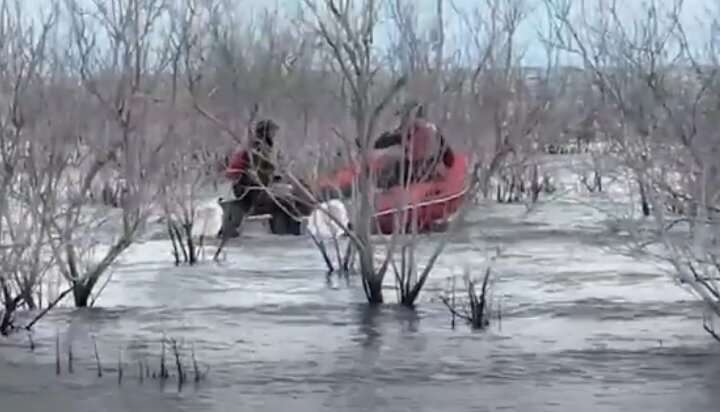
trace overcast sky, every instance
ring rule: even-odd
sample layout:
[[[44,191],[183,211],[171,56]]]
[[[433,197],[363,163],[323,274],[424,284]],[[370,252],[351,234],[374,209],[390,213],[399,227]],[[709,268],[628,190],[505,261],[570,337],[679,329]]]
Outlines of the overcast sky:
[[[518,41],[524,52],[524,64],[531,65],[543,65],[546,61],[546,55],[537,31],[547,32],[547,20],[546,9],[543,5],[542,0],[517,0],[525,3],[530,11],[528,16],[520,27],[518,35]],[[708,26],[712,19],[720,19],[720,0],[684,0],[681,19],[691,41],[698,45],[707,41],[709,31]],[[445,0],[445,17],[446,27],[448,31],[447,49],[451,50],[459,45],[468,43],[466,29],[459,23],[461,19],[455,10],[461,10],[466,18],[471,18],[472,11],[484,6],[486,0]],[[630,20],[638,16],[638,12],[644,3],[649,2],[644,0],[617,0],[623,18]],[[421,20],[428,22],[434,18],[436,0],[410,0],[415,2],[420,13]],[[248,4],[248,1],[258,7],[281,4],[286,5],[296,5],[302,0],[253,0],[236,0]],[[673,0],[653,0],[667,10],[673,5]],[[584,0],[573,0],[573,7],[580,7]],[[585,3],[593,5],[604,0],[585,0]],[[289,11],[293,7],[286,7]],[[383,40],[380,35],[378,41]]]
[[[515,0],[525,2],[530,13],[519,29],[518,38],[519,45],[524,53],[523,63],[527,65],[542,65],[546,62],[545,52],[537,31],[544,31],[547,27],[546,11],[541,0]],[[682,20],[692,42],[699,46],[707,41],[709,31],[707,25],[714,19],[720,19],[720,0],[684,0]],[[461,45],[469,44],[468,36],[455,9],[460,9],[467,18],[472,18],[472,11],[483,7],[485,0],[445,0],[445,18],[447,34],[446,50],[450,51]],[[279,8],[282,15],[294,15],[297,5],[303,0],[222,0],[235,4],[241,16],[251,16],[264,8]],[[430,22],[434,17],[436,0],[405,0],[414,2],[420,14],[421,22]],[[622,18],[632,19],[638,15],[638,10],[646,0],[617,0],[621,6]],[[49,0],[25,0],[24,4],[32,10],[40,10],[36,5],[50,5]],[[602,0],[574,0],[574,7],[579,7],[584,1],[593,5]],[[653,0],[664,7],[670,7],[672,0]],[[387,41],[387,36],[379,33],[376,39],[377,42]],[[77,0],[81,3],[91,4],[92,0]]]

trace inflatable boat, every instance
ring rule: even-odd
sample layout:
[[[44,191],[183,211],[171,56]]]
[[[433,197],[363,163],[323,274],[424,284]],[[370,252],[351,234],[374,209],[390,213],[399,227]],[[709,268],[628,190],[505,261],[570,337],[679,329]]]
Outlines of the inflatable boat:
[[[378,191],[375,196],[374,203],[375,212],[374,216],[373,229],[375,233],[388,234],[395,232],[397,223],[403,222],[405,232],[414,229],[420,232],[426,232],[449,221],[462,205],[468,189],[467,177],[469,165],[469,158],[463,153],[452,153],[452,158],[443,166],[438,168],[438,172],[432,180],[410,184],[406,186],[397,186]],[[354,164],[336,172],[333,177],[323,179],[318,183],[322,187],[334,187],[347,196],[347,188],[351,186],[359,172],[359,168]],[[384,165],[384,159],[380,156],[374,156],[370,161],[370,167],[374,170],[380,170]]]

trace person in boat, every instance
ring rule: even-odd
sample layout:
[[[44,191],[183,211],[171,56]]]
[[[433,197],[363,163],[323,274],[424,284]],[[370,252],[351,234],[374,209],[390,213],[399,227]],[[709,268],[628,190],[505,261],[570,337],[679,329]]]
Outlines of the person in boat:
[[[383,133],[374,144],[374,149],[380,152],[386,165],[379,174],[378,185],[383,188],[389,188],[401,185],[431,181],[436,178],[441,167],[452,167],[454,157],[453,152],[439,128],[425,117],[423,107],[411,102],[399,112],[400,118],[400,125],[394,130]],[[405,131],[405,139],[402,138]]]
[[[227,176],[233,180],[232,188],[234,196],[238,199],[249,197],[249,204],[261,191],[251,189],[256,186],[267,187],[273,182],[275,174],[275,166],[272,160],[274,148],[274,140],[279,127],[275,122],[269,119],[258,121],[255,127],[247,149],[242,147],[236,149],[230,158],[226,172]]]
[[[247,148],[242,146],[236,149],[231,155],[224,174],[233,181],[232,186],[233,194],[238,201],[233,208],[234,212],[223,217],[223,225],[218,232],[218,236],[224,237],[234,237],[238,235],[237,228],[245,216],[253,213],[261,203],[266,203],[265,189],[275,180],[275,166],[272,160],[275,135],[279,128],[275,122],[267,118],[257,123],[251,136]]]
[[[426,118],[422,107],[412,101],[396,113],[400,118],[399,126],[393,130],[384,132],[373,144],[373,157],[378,159],[380,168],[377,172],[377,178],[376,185],[382,189],[422,182],[433,181],[442,167],[449,168],[454,164],[454,156],[453,151],[436,125],[431,122]],[[339,196],[344,197],[350,196],[352,183],[343,177],[341,187],[322,186],[319,197],[325,200]],[[358,149],[362,146],[356,138],[355,143]],[[403,140],[403,131],[408,132]]]
[[[298,224],[290,215],[309,215],[313,209],[312,201],[302,196],[302,190],[299,196],[295,196],[294,187],[292,195],[280,195],[270,187],[282,179],[276,173],[276,166],[272,158],[279,157],[279,153],[275,153],[275,137],[279,127],[275,122],[269,119],[258,121],[254,129],[247,149],[241,147],[235,150],[230,159],[226,171],[226,175],[233,180],[232,190],[237,202],[232,208],[233,212],[227,216],[228,222],[222,225],[229,227],[227,237],[237,237],[237,228],[245,216],[253,214],[271,214],[271,226],[278,225],[272,230],[297,232],[300,230]],[[309,189],[303,179],[299,179],[300,184]],[[218,235],[225,237],[222,227]],[[275,195],[270,195],[271,190]]]

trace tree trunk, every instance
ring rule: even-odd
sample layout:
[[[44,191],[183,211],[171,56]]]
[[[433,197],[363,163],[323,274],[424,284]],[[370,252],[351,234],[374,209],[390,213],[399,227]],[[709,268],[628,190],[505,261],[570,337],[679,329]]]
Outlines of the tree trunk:
[[[539,168],[537,164],[534,164],[532,170],[531,193],[531,200],[534,205],[539,199],[539,195],[541,191],[542,187],[539,181]]]
[[[75,306],[79,308],[89,307],[90,296],[101,275],[104,271],[99,271],[97,270],[87,275],[86,280],[82,281],[73,282],[73,294]]]
[[[595,185],[596,189],[598,192],[602,192],[603,191],[602,176],[600,172],[596,170],[595,173]]]
[[[22,297],[24,303],[28,310],[33,310],[37,309],[38,304],[37,306],[35,299],[32,294],[32,290],[30,289],[23,292]]]
[[[0,322],[0,335],[7,336],[12,328],[12,317],[14,313],[14,309],[10,310],[6,308],[2,313],[2,319]]]
[[[13,328],[13,318],[15,311],[17,307],[15,300],[10,300],[12,301],[6,302],[4,309],[2,313],[2,319],[0,322],[0,335],[7,336]]]
[[[374,273],[369,276],[363,275],[363,281],[367,299],[369,304],[380,304],[384,303],[384,300],[382,292],[382,279],[377,279]]]
[[[639,183],[640,199],[643,216],[647,217],[650,216],[650,208],[646,195],[645,187],[644,183],[640,182]]]
[[[360,148],[361,162],[360,166],[361,170],[358,183],[359,207],[354,214],[353,229],[359,242],[358,247],[360,269],[365,293],[369,303],[374,304],[383,303],[382,290],[382,282],[384,275],[376,273],[373,257],[374,254],[370,227],[373,220],[374,206],[372,188],[370,164],[370,146],[369,131],[366,126],[366,118],[359,116],[356,120],[356,131],[361,140]],[[358,113],[365,113],[363,106],[359,108]]]
[[[0,284],[2,296],[4,302],[4,306],[2,314],[2,319],[0,322],[0,334],[6,337],[13,328],[13,318],[18,305],[19,300],[17,297],[13,297],[6,280],[4,277],[0,277]]]
[[[76,308],[85,308],[89,306],[89,301],[92,287],[82,282],[75,282],[73,285],[73,293],[74,303]]]

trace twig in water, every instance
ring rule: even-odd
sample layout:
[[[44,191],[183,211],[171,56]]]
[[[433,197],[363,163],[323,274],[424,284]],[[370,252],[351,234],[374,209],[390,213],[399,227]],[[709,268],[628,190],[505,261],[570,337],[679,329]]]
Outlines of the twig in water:
[[[170,340],[174,356],[177,370],[178,378],[178,388],[180,391],[185,380],[185,373],[182,366],[182,362],[181,362],[179,349],[177,341],[174,339]]]
[[[498,302],[498,306],[497,310],[498,310],[497,316],[498,322],[498,327],[501,331],[502,327],[502,300],[499,300]]]
[[[74,371],[73,362],[74,358],[72,346],[72,343],[68,343],[68,372],[72,374]]]
[[[451,294],[452,307],[455,308],[456,306],[456,279],[453,275],[452,282],[452,296]],[[456,315],[455,310],[451,311],[452,316],[451,317],[451,328],[455,330],[456,322]]]
[[[190,258],[187,250],[184,243],[183,242],[183,238],[182,233],[175,222],[173,220],[172,226],[171,226],[175,234],[176,239],[183,256],[184,262],[188,263],[190,262]]]
[[[310,231],[308,231],[309,236],[319,250],[325,262],[328,269],[328,273],[334,272],[334,267],[330,258],[323,240],[319,239]]]
[[[172,229],[171,217],[168,215],[166,220],[167,224],[167,229],[168,233],[172,246],[173,250],[173,254],[175,261],[175,265],[179,267],[180,261],[180,255],[178,247],[176,243],[175,235]]]
[[[718,334],[715,330],[712,320],[708,321],[707,316],[705,313],[703,316],[703,329],[712,337],[719,342],[720,342],[720,334]]]
[[[462,311],[458,311],[457,304],[454,293],[454,287],[451,297],[441,296],[440,299],[450,312],[453,319],[451,324],[454,325],[455,317],[461,318],[467,322],[475,329],[482,329],[489,325],[490,309],[490,298],[488,295],[490,289],[489,285],[491,273],[490,267],[485,273],[479,295],[477,292],[474,281],[470,279],[468,274],[465,275],[465,282],[467,298],[467,302],[462,304],[464,307]]]
[[[122,349],[120,349],[118,355],[118,385],[121,385],[124,371],[123,368],[123,353]]]
[[[196,383],[200,381],[201,376],[200,374],[198,365],[195,352],[194,346],[193,344],[192,353],[192,358],[194,374],[194,380]]]
[[[30,330],[28,330],[29,347],[31,352],[34,352],[35,348],[35,344],[33,336],[33,332]]]
[[[720,342],[720,335],[712,328],[706,324],[704,325],[703,326],[704,330],[708,333],[716,340],[719,342]]]
[[[168,372],[166,366],[166,353],[165,342],[165,338],[163,335],[163,338],[161,342],[161,348],[160,369],[160,380],[164,380],[168,378]]]
[[[487,268],[486,271],[481,288],[479,299],[476,306],[473,309],[473,316],[474,323],[477,328],[483,328],[489,324],[488,313],[487,315],[488,303],[488,293],[489,281],[491,272],[490,268]]]
[[[56,375],[60,375],[61,374],[61,370],[60,349],[60,337],[59,330],[56,335]]]
[[[353,245],[352,241],[348,241],[350,242],[347,242],[345,253],[342,264],[342,267],[345,272],[349,272],[352,264],[352,259],[354,255],[353,250]]]
[[[73,290],[73,287],[69,287],[69,288],[65,290],[55,299],[46,307],[31,320],[24,328],[29,331],[34,325],[36,323],[43,317],[51,310],[66,296]]]
[[[96,363],[97,373],[97,374],[100,379],[103,375],[103,373],[101,361],[97,346],[97,343],[94,335],[90,338],[92,339],[94,355]]]

